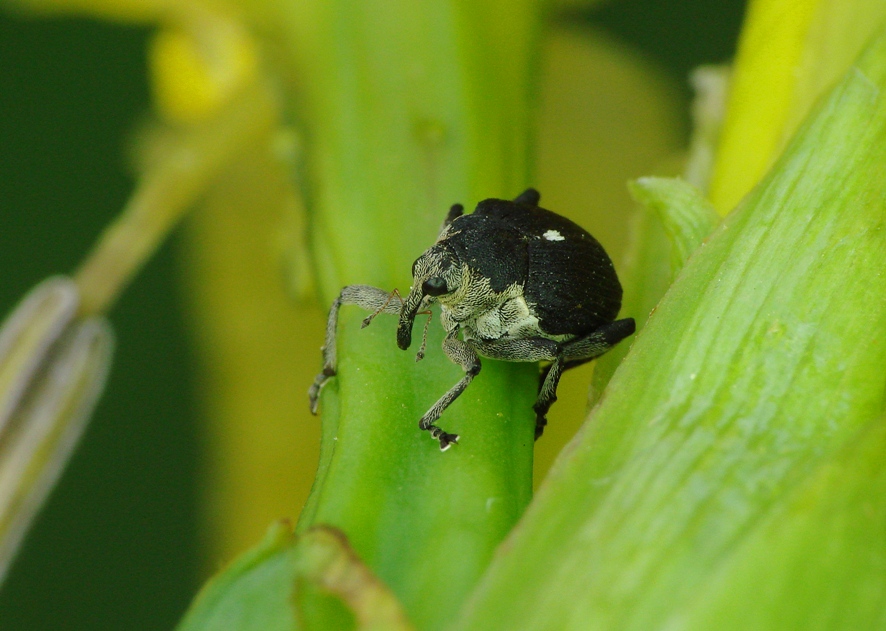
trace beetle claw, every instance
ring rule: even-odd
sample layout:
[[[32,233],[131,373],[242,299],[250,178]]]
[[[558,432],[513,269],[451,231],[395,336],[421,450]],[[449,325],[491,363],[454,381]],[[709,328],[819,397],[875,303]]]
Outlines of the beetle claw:
[[[441,451],[447,451],[453,444],[457,444],[460,435],[448,433],[436,426],[431,425],[427,428],[430,432],[431,437],[439,441]]]
[[[441,453],[449,449],[453,445],[457,445],[458,443],[459,435],[443,432],[436,438],[439,440]]]

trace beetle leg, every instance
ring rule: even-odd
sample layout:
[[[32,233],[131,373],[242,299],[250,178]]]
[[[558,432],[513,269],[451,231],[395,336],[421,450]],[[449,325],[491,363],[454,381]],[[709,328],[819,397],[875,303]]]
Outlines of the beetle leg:
[[[352,304],[374,312],[370,318],[382,312],[393,314],[399,314],[402,305],[392,299],[395,294],[399,297],[398,291],[388,292],[382,289],[366,285],[350,285],[343,288],[331,306],[327,322],[325,343],[322,349],[324,364],[322,371],[316,377],[308,392],[311,412],[316,415],[319,399],[319,394],[328,379],[336,374],[337,359],[336,354],[336,333],[339,307],[346,304]]]
[[[488,358],[514,362],[526,362],[553,361],[558,355],[560,346],[556,341],[540,337],[533,338],[502,338],[490,341],[472,340],[473,347],[483,356]]]
[[[556,341],[541,337],[516,339],[510,338],[503,338],[492,341],[474,341],[478,352],[487,357],[509,361],[537,362],[542,361],[554,362],[542,370],[539,383],[539,395],[534,408],[536,412],[536,426],[535,435],[536,439],[540,436],[546,423],[546,411],[556,399],[555,392],[560,373],[570,366],[556,363],[562,351],[560,346]],[[542,391],[549,377],[551,381],[545,391],[545,398],[542,397]],[[556,371],[552,376],[551,371],[557,365]],[[579,362],[590,361],[586,359]]]
[[[457,398],[480,371],[481,365],[477,354],[470,345],[458,339],[455,330],[443,340],[443,349],[446,355],[465,370],[465,375],[431,407],[419,422],[419,429],[430,431],[432,438],[439,440],[441,451],[447,450],[452,444],[457,442],[459,435],[451,434],[434,425],[446,408]]]
[[[562,373],[565,369],[562,361],[558,358],[551,364],[543,369],[540,376],[538,397],[533,407],[536,415],[535,439],[538,440],[542,435],[547,424],[547,413],[552,404],[557,400],[556,391]]]
[[[552,404],[557,400],[556,390],[563,371],[584,364],[603,354],[623,339],[634,332],[635,324],[632,317],[610,323],[599,328],[587,335],[563,344],[553,363],[541,372],[538,395],[534,408],[536,415],[536,440],[541,436],[547,423],[546,415]]]

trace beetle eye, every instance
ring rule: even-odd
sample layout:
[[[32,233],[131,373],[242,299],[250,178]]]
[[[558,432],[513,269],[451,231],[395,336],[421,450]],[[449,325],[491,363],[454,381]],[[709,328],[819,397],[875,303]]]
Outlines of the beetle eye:
[[[423,283],[422,290],[424,294],[432,296],[439,296],[448,292],[445,280],[439,277],[432,277]]]

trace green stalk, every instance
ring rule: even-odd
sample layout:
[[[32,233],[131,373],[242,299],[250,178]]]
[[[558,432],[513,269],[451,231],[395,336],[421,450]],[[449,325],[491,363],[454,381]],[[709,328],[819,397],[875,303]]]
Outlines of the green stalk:
[[[306,176],[311,222],[310,236],[317,261],[323,303],[328,305],[345,284],[362,283],[408,292],[412,260],[432,244],[450,204],[462,202],[468,209],[485,197],[514,197],[528,186],[532,74],[539,17],[535,0],[475,3],[458,1],[333,2],[316,0],[288,5],[287,43],[299,82],[294,111],[305,133]],[[432,322],[426,360],[414,362],[416,346],[405,354],[395,344],[395,318],[380,315],[365,331],[359,327],[365,312],[345,306],[339,326],[339,372],[322,394],[323,440],[319,475],[297,529],[319,524],[333,525],[346,533],[358,555],[394,590],[419,628],[436,629],[451,617],[476,581],[495,549],[531,499],[533,404],[537,377],[536,367],[484,361],[481,375],[439,421],[443,427],[462,436],[459,446],[445,453],[416,426],[421,415],[461,377],[461,370],[442,355],[440,324]]]

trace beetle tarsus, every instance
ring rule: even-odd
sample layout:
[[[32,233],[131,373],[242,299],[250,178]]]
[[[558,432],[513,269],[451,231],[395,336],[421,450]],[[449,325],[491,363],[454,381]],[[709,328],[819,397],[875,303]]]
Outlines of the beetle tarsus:
[[[308,392],[310,405],[310,410],[313,415],[316,415],[319,403],[320,392],[330,377],[336,376],[336,370],[331,366],[325,365],[321,373],[319,373],[310,387]]]
[[[556,399],[550,401],[546,409],[542,410],[536,405],[534,410],[536,413],[536,422],[534,436],[535,440],[537,440],[541,437],[548,422],[546,416],[548,410],[550,406]]]
[[[440,428],[434,425],[430,425],[428,428],[430,431],[431,437],[439,441],[441,451],[447,451],[452,445],[456,445],[460,435],[445,432]]]

